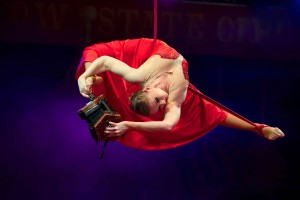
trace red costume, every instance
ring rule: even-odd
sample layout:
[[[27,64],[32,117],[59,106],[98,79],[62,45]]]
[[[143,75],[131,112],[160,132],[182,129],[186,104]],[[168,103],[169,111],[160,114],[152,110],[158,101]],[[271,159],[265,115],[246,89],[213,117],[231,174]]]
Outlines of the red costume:
[[[203,136],[224,121],[227,116],[227,112],[215,104],[204,99],[199,90],[190,83],[188,89],[186,98],[181,107],[181,116],[177,125],[170,132],[162,133],[148,133],[133,131],[129,131],[122,137],[117,140],[128,147],[147,150],[159,150],[173,148],[181,146],[191,142]],[[165,43],[159,40],[142,38],[140,39],[133,39],[96,44],[89,47],[85,48],[82,58],[77,70],[76,76],[77,80],[81,74],[85,71],[84,62],[92,62],[99,57],[105,55],[110,56],[122,61],[131,67],[137,68],[145,62],[152,55],[159,55],[163,58],[176,59],[180,54],[174,49],[170,47]],[[104,80],[103,84],[95,88],[95,95],[103,94],[106,96],[111,107],[121,114],[123,120],[130,121],[139,121],[162,120],[163,116],[162,113],[149,117],[142,116],[135,113],[130,107],[129,97],[141,87],[127,82],[120,76],[109,72],[105,72],[100,75]],[[188,79],[188,64],[186,60],[183,60],[182,65],[185,78]]]

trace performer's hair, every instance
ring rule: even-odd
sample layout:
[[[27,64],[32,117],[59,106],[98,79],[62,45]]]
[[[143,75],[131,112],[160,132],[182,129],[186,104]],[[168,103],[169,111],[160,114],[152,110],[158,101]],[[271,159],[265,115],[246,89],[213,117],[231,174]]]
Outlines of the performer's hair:
[[[131,103],[130,104],[130,108],[136,112],[137,113],[145,116],[149,116],[150,115],[150,111],[149,106],[147,100],[147,91],[143,91],[141,90],[131,95],[129,99]]]

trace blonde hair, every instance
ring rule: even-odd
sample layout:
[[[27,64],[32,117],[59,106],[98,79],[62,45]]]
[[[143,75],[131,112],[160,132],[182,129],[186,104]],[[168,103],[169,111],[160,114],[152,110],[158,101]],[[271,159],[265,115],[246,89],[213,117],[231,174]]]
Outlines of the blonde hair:
[[[145,116],[149,116],[150,114],[150,110],[149,105],[147,99],[147,91],[145,91],[141,90],[131,95],[129,99],[131,103],[130,104],[130,108],[136,112],[137,113]]]

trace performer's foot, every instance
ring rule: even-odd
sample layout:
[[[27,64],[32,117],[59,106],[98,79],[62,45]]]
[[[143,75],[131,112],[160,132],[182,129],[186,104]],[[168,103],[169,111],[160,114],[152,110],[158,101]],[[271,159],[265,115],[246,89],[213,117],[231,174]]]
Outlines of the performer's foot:
[[[260,134],[262,136],[269,140],[276,140],[276,139],[284,137],[285,135],[279,128],[275,127],[271,127],[267,125],[261,124],[256,124],[256,127]]]

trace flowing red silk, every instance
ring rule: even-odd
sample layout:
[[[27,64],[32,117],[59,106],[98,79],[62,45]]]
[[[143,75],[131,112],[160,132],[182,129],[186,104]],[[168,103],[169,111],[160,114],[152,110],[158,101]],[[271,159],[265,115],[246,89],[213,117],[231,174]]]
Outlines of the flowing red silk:
[[[128,147],[147,150],[158,150],[174,148],[187,144],[203,136],[224,121],[227,115],[227,112],[203,98],[200,91],[190,83],[188,88],[186,100],[182,103],[182,110],[180,120],[174,129],[168,132],[158,132],[152,133],[148,132],[128,131],[124,136],[117,140]],[[103,55],[111,56],[124,62],[133,68],[137,68],[152,55],[157,54],[165,58],[174,59],[178,57],[179,53],[162,41],[144,38],[139,39],[134,39],[95,44],[89,47],[85,48],[84,52],[76,73],[76,79],[84,72],[84,62],[92,62],[99,57]],[[110,72],[105,72],[99,75],[104,79],[104,83],[94,89],[95,95],[104,94],[107,98],[110,105],[122,115],[122,119],[128,121],[140,121],[163,120],[163,112],[150,117],[140,116],[130,109],[129,97],[134,92],[141,89],[139,86],[126,82],[123,78]],[[187,76],[188,66],[186,60],[182,63],[184,72]]]

